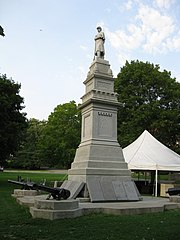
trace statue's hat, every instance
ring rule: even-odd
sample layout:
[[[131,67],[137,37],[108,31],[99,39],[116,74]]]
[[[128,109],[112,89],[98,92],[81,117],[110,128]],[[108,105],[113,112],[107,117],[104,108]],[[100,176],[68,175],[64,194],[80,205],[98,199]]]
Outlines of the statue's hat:
[[[101,30],[103,29],[99,26],[96,28]]]

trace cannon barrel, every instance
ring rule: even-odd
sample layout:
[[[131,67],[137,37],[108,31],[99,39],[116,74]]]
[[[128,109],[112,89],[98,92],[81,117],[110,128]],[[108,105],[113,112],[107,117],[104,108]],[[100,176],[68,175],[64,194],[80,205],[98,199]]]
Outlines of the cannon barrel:
[[[8,180],[8,182],[14,184],[19,185],[23,188],[21,189],[32,190],[41,190],[49,193],[49,195],[48,200],[52,195],[53,199],[59,200],[64,199],[65,199],[69,198],[70,194],[70,191],[66,189],[62,188],[54,188],[46,186],[41,184],[37,184],[33,182],[21,182],[12,180]]]
[[[33,182],[23,182],[11,180],[8,180],[8,182],[14,184],[19,185],[23,188],[21,189],[31,190],[35,190],[35,185],[37,185]]]
[[[175,187],[177,188],[169,188],[168,191],[165,192],[168,193],[170,196],[175,195],[179,195],[180,193],[180,187]]]

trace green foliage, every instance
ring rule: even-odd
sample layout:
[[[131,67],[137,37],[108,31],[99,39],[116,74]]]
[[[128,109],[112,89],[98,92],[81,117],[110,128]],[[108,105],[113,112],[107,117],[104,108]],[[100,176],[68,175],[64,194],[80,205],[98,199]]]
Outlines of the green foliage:
[[[80,113],[74,101],[60,105],[55,108],[53,113],[49,116],[48,121],[40,121],[36,119],[30,119],[28,122],[28,126],[23,143],[22,142],[21,147],[16,153],[11,160],[11,167],[19,168],[32,169],[37,169],[41,167],[50,167],[69,168],[75,154],[75,151],[80,141]]]
[[[180,88],[180,84],[173,78],[171,78],[171,73],[165,70],[161,73],[159,65],[154,65],[147,62],[146,63],[139,61],[131,61],[131,63],[127,62],[118,75],[115,84],[115,89],[119,96],[119,101],[124,105],[119,109],[118,118],[118,140],[123,148],[132,142],[146,129],[154,136],[163,143],[180,154]]]
[[[0,165],[4,165],[7,158],[15,152],[18,148],[23,138],[24,130],[25,130],[27,126],[26,117],[25,119],[25,114],[20,111],[25,107],[21,104],[23,104],[23,99],[19,94],[19,93],[21,86],[20,84],[16,83],[11,79],[7,79],[6,75],[0,75]]]
[[[40,121],[36,119],[33,118],[28,121],[28,127],[26,131],[24,140],[22,144],[21,143],[21,148],[16,153],[13,157],[12,162],[10,166],[12,167],[19,168],[32,169],[36,169],[40,168],[41,164],[42,164],[40,158],[40,151],[38,147],[39,142],[41,135],[43,131],[46,126],[46,121]]]
[[[60,105],[55,108],[53,113],[49,116],[47,124],[44,129],[43,133],[39,142],[39,146],[41,154],[41,158],[46,166],[54,167],[55,166],[66,168],[69,168],[71,163],[73,160],[75,153],[75,151],[80,141],[80,113],[74,101]]]

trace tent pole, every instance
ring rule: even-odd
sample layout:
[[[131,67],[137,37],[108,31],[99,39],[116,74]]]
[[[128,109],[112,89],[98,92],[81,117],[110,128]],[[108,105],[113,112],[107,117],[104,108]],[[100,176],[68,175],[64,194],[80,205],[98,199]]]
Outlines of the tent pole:
[[[158,183],[158,171],[156,167],[155,178],[155,183],[156,181],[155,186],[155,197],[157,197],[157,193]]]

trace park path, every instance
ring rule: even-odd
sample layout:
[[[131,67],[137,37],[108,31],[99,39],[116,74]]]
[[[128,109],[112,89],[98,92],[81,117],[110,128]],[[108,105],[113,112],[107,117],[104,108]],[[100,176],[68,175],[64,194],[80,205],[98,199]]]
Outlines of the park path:
[[[62,169],[63,170],[59,169],[47,170],[10,170],[6,169],[8,170],[4,170],[4,172],[20,172],[18,173],[23,172],[38,173],[44,173],[59,174],[67,174],[68,170]]]

